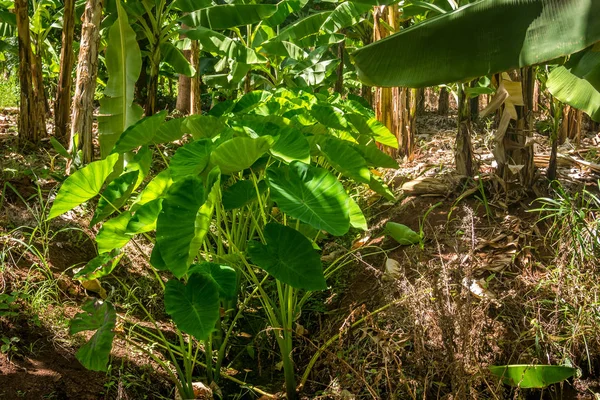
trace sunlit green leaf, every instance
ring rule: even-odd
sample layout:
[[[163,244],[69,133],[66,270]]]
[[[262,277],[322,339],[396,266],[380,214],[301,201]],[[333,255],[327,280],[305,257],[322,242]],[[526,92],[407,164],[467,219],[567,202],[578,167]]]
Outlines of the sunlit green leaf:
[[[92,330],[96,331],[89,341],[80,348],[76,353],[76,357],[86,369],[97,371],[107,371],[108,364],[114,336],[113,330],[116,325],[116,312],[112,304],[105,302],[88,301],[82,308],[84,312],[74,316],[70,323],[70,333],[71,335],[84,331]]]

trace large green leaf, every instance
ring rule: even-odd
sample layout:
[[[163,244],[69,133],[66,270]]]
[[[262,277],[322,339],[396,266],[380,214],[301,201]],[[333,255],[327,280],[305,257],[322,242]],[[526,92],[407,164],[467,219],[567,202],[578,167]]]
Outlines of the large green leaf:
[[[229,128],[222,117],[218,117],[211,115],[192,115],[187,118],[184,125],[185,131],[191,134],[196,140],[206,138],[213,138],[219,135]]]
[[[187,118],[175,118],[161,124],[156,131],[151,142],[155,144],[166,143],[181,139],[184,133],[183,127]]]
[[[185,33],[190,39],[199,41],[203,51],[214,53],[245,64],[257,64],[267,62],[264,56],[257,54],[254,50],[243,45],[239,42],[232,39],[220,33],[204,27],[198,27],[194,29],[185,31]]]
[[[390,156],[384,153],[373,143],[365,145],[354,144],[353,146],[363,157],[366,161],[368,165],[373,167],[390,168],[398,168],[399,166],[396,160]]]
[[[101,196],[92,219],[89,225],[94,225],[111,215],[124,205],[129,198],[133,190],[139,174],[138,170],[124,173],[107,185]]]
[[[204,8],[208,7],[212,5],[212,0],[175,0],[175,6],[182,11],[187,12],[192,12]]]
[[[172,318],[179,329],[194,336],[198,340],[207,340],[214,329],[219,317],[219,288],[215,281],[209,277],[203,274],[196,273],[191,275],[186,285],[178,280],[169,280],[165,286],[165,310]]]
[[[489,370],[506,384],[517,387],[526,388],[544,388],[552,384],[561,382],[573,376],[577,373],[577,369],[565,366],[545,365],[507,365],[503,366],[491,366]]]
[[[279,137],[271,149],[271,153],[272,155],[281,159],[288,163],[292,161],[297,160],[307,164],[310,162],[310,146],[304,135],[298,130],[291,128],[278,129]]]
[[[100,229],[96,237],[96,241],[99,254],[107,253],[125,246],[130,241],[133,236],[132,234],[127,233],[127,227],[132,215],[128,212],[124,212],[116,217],[105,222]]]
[[[316,104],[311,107],[310,113],[315,119],[321,123],[326,126],[334,129],[345,130],[348,128],[348,123],[346,119],[342,110],[332,105],[326,104]]]
[[[176,73],[185,75],[189,77],[193,76],[196,72],[194,68],[179,49],[169,42],[167,42],[160,45],[160,51],[162,55],[162,61],[170,65]]]
[[[190,244],[191,249],[197,249],[201,247],[206,235],[209,231],[215,206],[219,200],[220,194],[220,184],[221,172],[219,167],[214,167],[206,176],[205,194],[207,192],[206,200],[199,209],[195,219],[195,226],[194,236]]]
[[[281,210],[290,216],[308,224],[317,229],[322,229],[338,237],[348,232],[350,224],[348,201],[348,196],[342,184],[330,173],[326,170],[308,165],[298,161],[293,161],[290,165],[277,168],[270,168],[267,173],[267,183],[271,190],[271,196]]]
[[[346,113],[345,115],[346,119],[350,122],[361,135],[365,135],[372,138],[379,143],[394,148],[398,148],[398,140],[392,132],[383,124],[374,117],[365,118],[363,115],[352,113]]]
[[[331,33],[340,31],[342,29],[355,25],[363,19],[365,14],[372,10],[371,6],[367,4],[363,4],[349,1],[347,1],[337,6],[335,10],[330,14],[321,27],[323,31]]]
[[[463,80],[541,63],[577,52],[600,40],[600,2],[593,0],[483,0],[428,20],[353,52],[353,57],[360,79],[371,86],[389,86],[422,87]]]
[[[111,173],[115,164],[119,158],[119,154],[114,154],[101,161],[93,162],[81,169],[77,171],[66,179],[62,185],[58,193],[48,216],[48,220],[54,218],[89,200],[99,194],[103,184],[106,179]]]
[[[358,205],[355,200],[350,197],[348,203],[350,215],[350,222],[351,226],[357,229],[364,230],[364,231],[368,230],[368,225],[365,217],[362,211]]]
[[[178,181],[173,183],[169,189],[162,203],[162,210],[157,220],[156,239],[156,244],[159,248],[161,257],[169,270],[178,278],[185,275],[189,266],[193,261],[199,247],[192,247],[192,242],[195,236],[195,222],[197,214],[206,199],[204,186],[201,179],[196,176],[187,176]]]
[[[156,222],[162,208],[162,198],[157,198],[142,205],[138,208],[133,216],[128,222],[125,233],[133,235],[156,230]]]
[[[249,167],[270,149],[273,142],[273,138],[269,136],[263,136],[255,139],[247,137],[235,137],[230,140],[224,142],[214,149],[211,155],[211,163],[220,167],[222,173],[226,175],[241,171]]]
[[[301,233],[289,227],[275,223],[268,223],[264,229],[264,235],[267,245],[253,241],[248,243],[248,253],[253,263],[259,266],[280,281],[298,289],[313,290],[323,290],[327,287],[319,254],[314,250],[311,242]]]
[[[170,175],[170,170],[167,169],[161,172],[148,183],[148,184],[140,194],[138,198],[132,207],[132,209],[138,207],[158,198],[163,197],[167,192],[173,181]]]
[[[208,164],[212,147],[212,142],[207,139],[202,139],[187,144],[179,148],[173,156],[169,165],[169,169],[171,170],[171,176],[173,180],[177,180],[188,175],[198,175],[205,169]]]
[[[294,42],[308,36],[317,34],[320,30],[322,25],[332,12],[330,11],[326,11],[311,15],[289,25],[284,29],[280,33],[274,40],[281,41],[289,41]]]
[[[145,118],[135,123],[129,127],[121,134],[112,150],[112,153],[124,153],[134,149],[140,146],[152,143],[152,141],[156,132],[163,123],[167,115],[167,111],[162,111],[152,116]]]
[[[219,289],[220,297],[227,300],[231,300],[234,299],[237,293],[237,272],[232,268],[228,266],[207,262],[192,265],[189,270],[189,275],[197,274],[201,274],[209,277],[215,281]]]
[[[600,122],[600,51],[595,51],[595,47],[586,51],[573,56],[564,66],[558,66],[551,71],[548,77],[546,85],[549,91],[558,99],[562,102],[570,105],[585,112],[595,121]]]
[[[92,300],[86,303],[82,308],[84,312],[76,315],[70,322],[70,334],[75,334],[83,331],[94,330],[96,331],[89,341],[80,348],[76,354],[76,358],[80,361],[82,365],[88,369],[96,371],[107,371],[108,363],[113,340],[115,335],[113,331],[116,325],[116,312],[112,304],[105,302],[96,302]]]
[[[232,111],[232,112],[237,114],[246,113],[250,111],[263,103],[267,101],[272,97],[272,93],[262,90],[256,90],[244,94],[236,103]]]
[[[98,118],[98,125],[101,153],[103,157],[109,154],[123,132],[141,118],[143,111],[139,105],[133,104],[135,85],[141,71],[142,63],[141,51],[137,42],[135,32],[129,24],[126,12],[118,1],[118,18],[109,31],[108,42],[105,59],[109,78],[104,92],[104,96],[100,101],[100,114]]]
[[[320,147],[328,162],[339,172],[345,176],[352,179],[357,182],[369,184],[371,179],[371,174],[367,166],[365,159],[348,143],[343,140],[332,137],[328,137],[321,143]]]
[[[224,4],[201,9],[185,16],[181,20],[183,24],[193,27],[206,27],[213,30],[221,30],[258,23],[274,14],[277,10],[277,5],[273,4]]]

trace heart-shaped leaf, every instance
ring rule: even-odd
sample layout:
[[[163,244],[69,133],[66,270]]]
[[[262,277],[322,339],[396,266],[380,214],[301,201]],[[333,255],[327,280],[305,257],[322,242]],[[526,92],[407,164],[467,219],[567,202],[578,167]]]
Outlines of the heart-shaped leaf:
[[[172,318],[179,329],[194,336],[198,340],[207,340],[214,329],[215,325],[219,318],[219,288],[216,282],[208,276],[196,273],[191,275],[186,285],[178,280],[169,280],[165,286],[165,307],[166,311]]]
[[[341,236],[348,232],[350,223],[348,200],[349,198],[342,184],[330,173],[326,170],[308,165],[298,161],[294,161],[290,165],[277,168],[270,168],[267,173],[267,183],[271,190],[271,196],[281,210],[290,216],[298,219],[318,229],[322,229],[336,236]]]
[[[226,175],[241,171],[249,167],[269,150],[273,142],[273,138],[269,136],[264,136],[254,139],[247,137],[235,137],[226,141],[215,148],[211,155],[211,163],[220,167],[222,173]]]
[[[113,330],[116,324],[116,312],[112,304],[105,302],[101,302],[89,301],[81,308],[85,311],[76,315],[70,322],[70,334],[72,335],[83,331],[92,330],[96,331],[89,341],[80,348],[76,354],[76,358],[80,361],[82,365],[88,369],[96,371],[106,371],[112,346],[114,335]]]
[[[111,215],[124,205],[131,194],[137,181],[139,173],[138,169],[133,171],[124,173],[108,184],[104,191],[103,191],[90,224],[92,226]]]
[[[231,300],[234,299],[237,293],[237,274],[235,270],[229,266],[217,264],[215,263],[205,262],[200,264],[195,264],[191,266],[188,273],[191,275],[196,273],[208,276],[215,281],[219,288],[220,297],[227,300]]]
[[[264,235],[267,245],[253,241],[248,243],[248,253],[252,261],[280,281],[298,289],[313,290],[323,290],[327,287],[319,254],[314,250],[311,242],[302,234],[294,229],[275,223],[268,223],[264,229]]]
[[[212,147],[212,143],[209,139],[204,139],[189,143],[179,148],[173,156],[168,167],[171,171],[171,176],[173,180],[178,180],[178,179],[188,175],[198,175],[205,169],[210,159],[210,155]]]

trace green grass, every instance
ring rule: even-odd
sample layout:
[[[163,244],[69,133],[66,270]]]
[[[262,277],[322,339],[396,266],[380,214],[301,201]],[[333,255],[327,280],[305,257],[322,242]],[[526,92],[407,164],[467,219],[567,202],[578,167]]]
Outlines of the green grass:
[[[7,80],[3,79],[0,79],[0,109],[10,107],[17,107],[20,95],[18,81],[16,74],[12,74]]]

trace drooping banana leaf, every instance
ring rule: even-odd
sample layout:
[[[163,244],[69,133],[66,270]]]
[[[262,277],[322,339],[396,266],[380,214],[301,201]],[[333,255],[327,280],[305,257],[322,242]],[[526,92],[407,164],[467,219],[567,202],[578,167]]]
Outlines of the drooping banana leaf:
[[[209,52],[232,59],[245,64],[257,64],[266,62],[266,58],[256,53],[253,49],[249,48],[238,42],[220,33],[214,31],[205,27],[197,27],[195,29],[184,31],[188,38],[199,41],[203,51]]]
[[[137,42],[135,32],[129,24],[126,12],[121,5],[117,3],[119,17],[110,29],[105,59],[109,77],[104,93],[104,97],[100,101],[100,113],[98,117],[100,145],[102,157],[106,157],[110,152],[122,133],[142,117],[143,110],[137,104],[133,104],[135,84],[141,72],[142,62],[141,52]]]
[[[363,15],[369,12],[373,8],[369,5],[347,1],[336,7],[336,8],[328,17],[322,25],[320,29],[330,33],[337,32],[344,28],[346,28],[355,25],[363,19]]]
[[[559,66],[553,69],[548,76],[547,87],[551,94],[562,102],[585,112],[595,121],[600,122],[600,51],[593,51],[597,46],[593,48],[573,56],[564,66]]]
[[[283,23],[288,16],[292,13],[298,11],[304,7],[308,2],[308,0],[285,0],[278,3],[278,7],[276,12],[264,21],[263,23],[271,27],[275,27]]]
[[[600,2],[593,0],[482,0],[446,14],[435,17],[358,50],[352,56],[357,68],[359,79],[372,86],[388,86],[423,87],[458,81],[545,62],[582,50],[600,40]]]
[[[258,23],[274,14],[277,10],[277,4],[226,4],[209,7],[199,10],[189,14],[181,18],[181,22],[186,25],[193,27],[205,27],[214,30],[219,30]]]
[[[280,34],[273,40],[284,41],[290,41],[294,42],[308,36],[313,35],[319,32],[323,24],[332,12],[330,11],[317,13],[302,19],[288,26],[280,32]]]
[[[167,42],[160,45],[160,52],[161,52],[163,61],[171,66],[176,73],[185,75],[189,77],[193,76],[196,73],[194,68],[185,57],[181,51],[171,43]]]
[[[192,12],[204,8],[209,7],[213,4],[211,0],[177,0],[173,3],[175,3],[175,7],[184,12]]]

